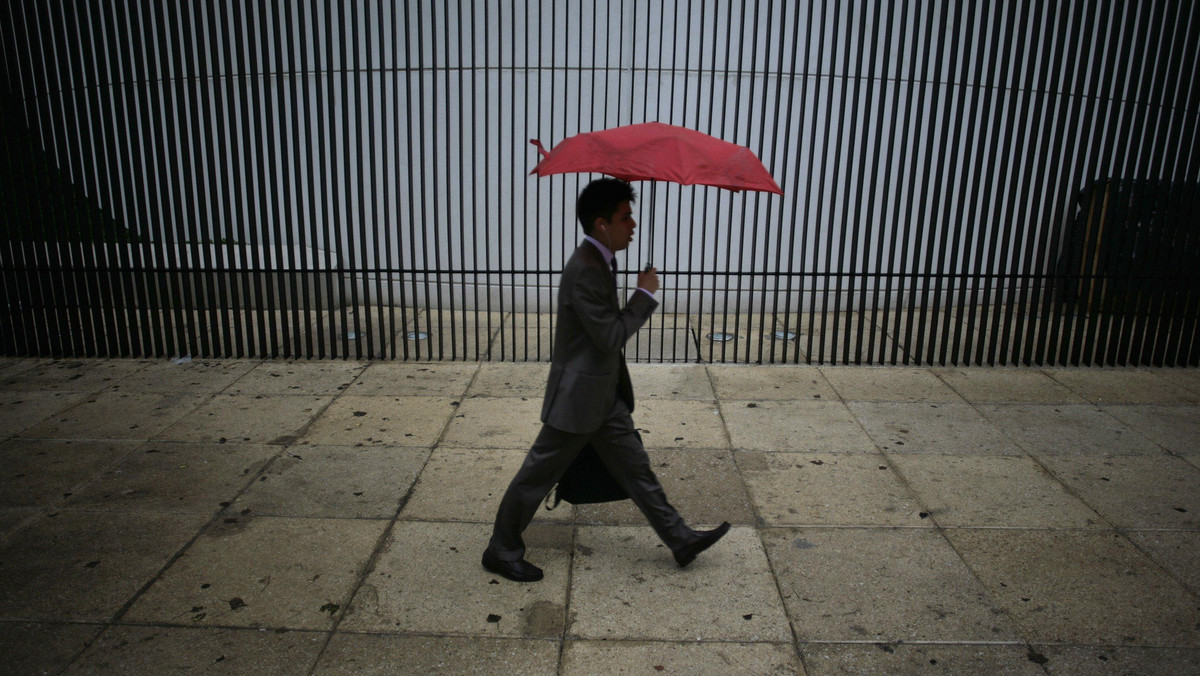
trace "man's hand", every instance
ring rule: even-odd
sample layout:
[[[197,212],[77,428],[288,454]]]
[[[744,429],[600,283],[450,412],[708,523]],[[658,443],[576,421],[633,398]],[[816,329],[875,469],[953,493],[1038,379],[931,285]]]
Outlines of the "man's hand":
[[[638,273],[637,284],[638,288],[642,288],[648,291],[652,294],[656,294],[659,289],[659,280],[657,272],[657,268],[651,267],[643,271]]]

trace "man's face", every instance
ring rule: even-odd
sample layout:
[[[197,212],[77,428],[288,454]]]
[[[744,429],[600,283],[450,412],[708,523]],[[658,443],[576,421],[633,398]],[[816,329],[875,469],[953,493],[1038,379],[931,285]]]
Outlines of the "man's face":
[[[597,218],[594,237],[606,244],[613,253],[626,250],[633,240],[633,234],[636,224],[633,218],[633,213],[629,200],[619,203],[611,219]]]

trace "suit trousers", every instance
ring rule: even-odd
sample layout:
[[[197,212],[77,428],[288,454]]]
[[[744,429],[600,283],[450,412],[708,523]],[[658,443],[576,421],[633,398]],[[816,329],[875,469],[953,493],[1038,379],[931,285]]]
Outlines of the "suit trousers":
[[[651,468],[649,458],[635,430],[629,406],[618,396],[611,412],[599,430],[588,434],[573,434],[544,425],[520,468],[508,487],[499,506],[489,547],[497,558],[507,561],[524,559],[525,549],[522,534],[531,521],[542,502],[584,446],[590,441],[609,471],[645,516],[662,541],[674,552],[696,540],[696,532],[686,525],[676,509],[669,504],[661,485]]]

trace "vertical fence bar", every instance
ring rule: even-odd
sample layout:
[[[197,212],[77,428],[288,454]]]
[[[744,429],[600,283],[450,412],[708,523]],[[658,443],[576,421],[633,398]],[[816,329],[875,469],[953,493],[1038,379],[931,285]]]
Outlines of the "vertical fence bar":
[[[934,70],[928,75],[934,79],[930,103],[933,119],[940,119],[940,128],[931,123],[927,130],[925,176],[936,176],[929,196],[922,200],[918,220],[920,233],[918,240],[923,242],[924,273],[921,277],[920,310],[922,319],[917,328],[916,342],[923,357],[918,357],[918,363],[932,365],[935,360],[935,343],[932,337],[936,332],[937,304],[941,300],[933,296],[931,304],[931,293],[936,274],[934,268],[936,261],[933,251],[936,244],[944,239],[941,232],[926,220],[926,214],[931,218],[937,213],[945,181],[946,159],[944,155],[949,128],[949,97],[943,96],[942,85],[939,79],[946,59],[954,48],[956,38],[956,28],[949,28],[951,44],[947,46],[947,37],[949,17],[953,9],[956,21],[959,14],[959,8],[947,1],[942,4],[940,25]],[[926,339],[927,328],[930,336],[928,345]]]
[[[803,219],[798,237],[795,232],[795,226],[799,221],[800,208],[802,195],[807,209],[808,190],[801,190],[801,180],[807,186],[811,185],[810,178],[812,174],[813,139],[812,135],[803,136],[800,132],[804,131],[803,116],[807,114],[808,88],[810,79],[809,62],[812,46],[808,37],[812,35],[813,0],[806,3],[807,11],[805,20],[804,65],[800,71],[801,83],[798,110],[801,117],[796,123],[800,140],[796,146],[803,145],[808,148],[810,159],[807,172],[802,172],[797,161],[791,193],[792,207],[789,220],[793,225],[793,232],[788,250],[786,273],[784,320],[782,330],[786,336],[792,327],[791,313],[792,284],[794,279],[799,279],[799,299],[797,305],[796,335],[792,343],[792,363],[800,363],[801,329],[801,316],[805,307],[807,295],[808,278],[805,274],[807,253],[805,249],[808,239],[808,218]],[[792,62],[794,70],[798,54],[798,46],[801,41],[800,24],[800,11],[797,6],[793,24],[795,45]],[[795,269],[797,249],[801,249],[799,258],[800,270]],[[811,352],[805,352],[805,360],[811,364]],[[789,111],[792,101],[792,93],[789,89]]]
[[[82,131],[77,117],[78,111],[77,97],[79,93],[73,85],[73,69],[66,42],[66,20],[61,3],[48,3],[47,20],[54,65],[54,86],[50,94],[51,100],[57,100],[59,111],[55,136],[60,178],[72,200],[71,208],[65,209],[67,224],[85,219],[77,241],[68,240],[57,245],[65,300],[56,310],[66,325],[65,336],[59,337],[65,355],[79,356],[84,348],[80,338],[92,329],[88,311],[92,304],[89,298],[91,291],[82,262],[83,252],[91,223],[90,210],[86,207],[87,193],[82,184],[83,174],[83,152],[76,152]]]
[[[26,137],[41,160],[30,173],[37,194],[4,257],[10,349],[27,354],[309,356],[366,357],[492,358],[493,281],[499,282],[500,357],[543,358],[543,312],[553,301],[552,277],[572,243],[571,188],[585,178],[518,182],[521,96],[531,130],[552,143],[577,131],[659,117],[755,147],[792,189],[780,205],[702,188],[644,187],[646,234],[638,251],[660,257],[674,277],[676,310],[703,333],[733,333],[734,342],[686,340],[674,358],[754,362],[785,360],[825,363],[873,362],[1142,364],[1196,361],[1196,293],[1159,294],[1165,273],[1188,259],[1164,230],[1186,197],[1174,183],[1196,178],[1197,9],[1172,3],[974,7],[942,3],[878,7],[837,2],[696,6],[654,1],[495,8],[461,0],[384,6],[352,3],[263,6],[217,0],[167,7],[142,0],[105,6],[55,1],[6,6],[2,38],[10,106],[23,123],[5,147],[11,157]],[[634,344],[634,359],[663,361],[679,327],[664,316]],[[400,286],[400,331],[407,329],[408,291],[431,338],[397,349],[396,273]],[[686,212],[727,224],[725,233],[664,231],[658,220],[682,220]],[[508,211],[507,244],[493,261],[488,226],[472,215]],[[537,22],[537,39],[493,49],[482,26],[502,36]],[[875,73],[879,59],[897,50],[905,55],[889,78]],[[791,345],[772,334],[798,320],[809,330]],[[543,99],[576,105],[575,113],[541,112]],[[536,313],[520,324],[525,351],[517,349],[517,307]],[[1160,269],[1147,269],[1127,252],[1159,256]],[[317,271],[305,268],[320,247],[330,252]],[[808,316],[791,314],[794,283]],[[623,28],[632,40],[595,44]],[[404,219],[407,233],[376,230]],[[583,41],[591,13],[592,59]],[[676,114],[677,97],[696,114]]]
[[[182,56],[186,41],[180,29],[176,7],[167,3],[156,21],[158,42],[158,59],[162,63],[163,133],[161,168],[164,183],[169,187],[171,227],[174,250],[169,252],[176,270],[170,277],[176,290],[171,299],[180,325],[176,326],[176,335],[181,339],[177,351],[180,356],[202,355],[205,351],[202,342],[206,337],[207,321],[201,309],[202,295],[199,290],[204,277],[197,274],[201,245],[191,209],[194,194],[192,173],[195,162],[190,152],[186,152],[184,132],[193,126],[188,116],[187,86],[193,79]]]
[[[860,237],[870,237],[870,229],[863,227],[863,193],[867,167],[875,162],[865,154],[870,135],[869,129],[862,129],[861,141],[862,149],[858,149],[860,141],[860,101],[862,97],[864,52],[866,48],[866,36],[878,34],[878,25],[868,29],[871,19],[868,13],[868,4],[858,6],[859,31],[852,31],[858,35],[853,73],[853,100],[849,122],[851,129],[847,150],[854,158],[858,169],[856,177],[848,169],[844,189],[846,202],[844,209],[849,227],[849,245],[845,245],[846,235],[843,231],[843,258],[847,266],[846,274],[847,286],[845,291],[846,305],[845,330],[842,339],[842,363],[862,364],[863,319],[866,308],[858,307],[857,333],[853,355],[850,350],[852,331],[856,285],[865,290],[870,278],[865,273],[869,262],[864,260],[863,273],[859,273],[857,263],[860,252],[865,253]],[[873,71],[869,68],[866,80],[867,94],[862,114],[864,118],[870,114]],[[842,299],[839,280],[839,291],[835,298],[834,333],[836,334],[841,315],[840,306]],[[854,198],[849,198],[853,190]]]
[[[45,214],[44,193],[31,200],[21,221],[22,229],[16,233],[16,241],[10,244],[17,273],[18,298],[16,312],[21,324],[21,336],[17,344],[17,353],[24,355],[50,354],[49,346],[36,327],[46,325],[41,310],[44,304],[37,296],[41,266],[39,262],[35,224],[51,222]],[[33,62],[34,54],[25,6],[21,4],[19,16],[15,2],[8,10],[12,26],[14,61],[11,67],[11,77],[15,80],[14,93],[20,91],[21,105],[12,105],[12,124],[26,126],[13,142],[21,146],[16,149],[19,157],[36,157],[41,147],[34,135],[38,109],[37,89]],[[38,167],[31,167],[26,183],[38,189],[45,178]]]
[[[393,360],[397,359],[397,342],[406,347],[406,337],[407,311],[402,285],[399,309],[400,327],[396,323],[397,309],[395,292],[397,268],[401,263],[393,259],[393,231],[399,225],[400,198],[397,194],[395,212],[391,208],[391,196],[398,183],[390,169],[388,135],[390,129],[393,139],[392,148],[398,174],[400,159],[398,151],[399,145],[399,131],[398,80],[399,66],[396,49],[399,37],[396,33],[395,15],[399,9],[396,4],[391,4],[390,21],[386,21],[381,10],[379,21],[381,104],[383,109],[381,142],[383,161],[383,175],[381,188],[383,192],[382,220],[384,257],[382,263],[386,268],[388,318],[388,350],[384,357]],[[387,96],[389,80],[391,84],[390,110]],[[392,46],[389,66],[387,46]]]
[[[412,43],[407,37],[412,35],[410,15],[407,3],[404,7],[405,65],[406,104],[408,124],[406,126],[406,151],[408,159],[408,165],[406,169],[408,192],[408,214],[409,244],[408,249],[411,286],[414,300],[423,297],[419,294],[416,251],[417,247],[416,216],[417,188],[414,183],[416,173],[413,169],[411,157],[414,146],[414,125],[412,121],[420,115],[420,108],[415,116],[413,110],[413,81],[415,76],[419,88],[421,75],[419,60],[416,70],[413,66]],[[408,341],[406,335],[405,346],[405,359],[410,358],[409,343],[413,342],[412,357],[420,360],[421,350],[420,341]],[[420,312],[414,312],[414,334],[420,331]],[[418,131],[418,136],[423,133],[423,126]],[[398,155],[397,164],[401,161]],[[401,256],[403,261],[403,250]]]
[[[821,256],[821,229],[832,232],[832,228],[822,228],[822,217],[824,212],[825,168],[828,164],[822,163],[818,172],[814,174],[816,149],[810,152],[809,177],[817,177],[810,184],[810,189],[806,198],[810,203],[815,198],[815,206],[812,221],[816,229],[812,238],[814,246],[811,258],[814,270],[812,295],[813,303],[809,310],[807,352],[809,363],[813,361],[816,326],[815,320],[818,313],[817,296],[817,287],[819,284],[821,301],[819,308],[822,318],[820,328],[822,339],[816,346],[817,364],[825,364],[824,336],[824,315],[827,303],[831,264],[828,245],[823,266]],[[813,141],[820,139],[822,152],[827,152],[830,135],[830,121],[833,116],[834,62],[833,49],[826,44],[827,26],[829,22],[829,12],[827,0],[820,0],[820,27],[818,33],[815,91],[818,101],[824,99],[825,126],[822,133],[818,133],[820,117],[814,114],[812,131],[809,136]],[[823,57],[827,52],[831,55],[829,59],[830,74],[826,79],[827,90],[822,97],[821,90]],[[836,43],[836,20],[832,39]]]
[[[1157,35],[1152,41],[1158,45],[1153,59],[1147,58],[1147,62],[1157,64],[1147,78],[1144,100],[1140,102],[1146,117],[1138,146],[1139,150],[1133,176],[1146,178],[1135,223],[1138,230],[1132,233],[1136,244],[1129,264],[1131,274],[1140,279],[1132,308],[1120,332],[1117,349],[1119,355],[1128,355],[1126,364],[1147,365],[1152,363],[1145,353],[1148,333],[1153,333],[1159,325],[1154,319],[1154,307],[1171,292],[1161,288],[1158,276],[1171,269],[1166,263],[1170,253],[1159,248],[1169,232],[1165,219],[1171,211],[1173,195],[1171,177],[1164,175],[1159,149],[1163,146],[1158,136],[1165,107],[1162,79],[1170,73],[1170,49],[1174,36],[1167,36],[1167,26],[1179,26],[1178,5],[1169,5],[1176,11],[1167,17],[1168,4],[1158,4],[1157,21],[1153,22],[1158,28]],[[1157,270],[1138,263],[1138,251],[1152,260],[1161,261]],[[1153,348],[1153,335],[1149,347]]]
[[[1029,364],[1061,363],[1064,341],[1069,341],[1069,330],[1072,320],[1067,311],[1067,306],[1059,291],[1069,282],[1057,267],[1050,268],[1050,257],[1063,250],[1064,235],[1053,233],[1042,241],[1034,260],[1044,266],[1040,275],[1034,276],[1032,303],[1041,302],[1041,315],[1044,319],[1037,331],[1035,349],[1034,324],[1030,324],[1026,332],[1026,348],[1022,361]],[[1057,54],[1066,55],[1068,46],[1081,47],[1079,37],[1083,24],[1082,12],[1073,12],[1062,21],[1058,41],[1063,46]],[[1074,96],[1068,96],[1064,105],[1060,105],[1055,127],[1061,127],[1064,133],[1075,128],[1083,102]],[[1072,78],[1076,76],[1082,59],[1069,59],[1063,56],[1057,60],[1061,67],[1061,90],[1067,93]],[[1063,210],[1061,218],[1052,217],[1050,222],[1053,227],[1070,216],[1072,199],[1060,200]],[[1059,168],[1056,183],[1071,182],[1068,191],[1082,188],[1071,181],[1069,169]],[[1051,287],[1047,289],[1041,286],[1042,277],[1050,274]],[[1013,348],[1014,361],[1022,353]],[[1077,145],[1080,135],[1076,134],[1074,140]],[[1071,38],[1067,39],[1068,25]]]
[[[412,142],[412,124],[402,124],[406,130],[404,155],[401,154],[401,134],[397,129],[394,146],[395,182],[387,181],[389,188],[394,184],[397,189],[395,224],[397,224],[395,258],[397,281],[392,283],[400,292],[401,322],[400,334],[397,338],[401,345],[401,355],[404,360],[410,359],[408,332],[409,323],[408,312],[409,299],[406,282],[406,277],[412,280],[413,298],[416,299],[416,283],[414,274],[406,271],[403,208],[405,201],[409,207],[408,224],[410,235],[408,249],[410,253],[415,248],[414,227],[415,199],[412,184],[411,162],[406,161],[411,154]],[[412,77],[410,45],[408,39],[407,26],[409,21],[407,4],[401,5],[393,4],[391,25],[392,55],[395,74],[393,84],[393,110],[398,120],[412,120]],[[405,116],[401,117],[399,98],[401,80],[405,86]],[[408,178],[407,199],[402,199],[401,191],[401,174]],[[412,310],[415,335],[419,311],[414,301]],[[406,32],[400,33],[398,15],[403,10]],[[402,42],[404,46],[404,64],[402,69],[400,47]],[[393,251],[389,246],[389,259]]]
[[[863,363],[874,364],[874,348],[877,335],[874,321],[881,279],[877,273],[883,257],[877,254],[872,260],[870,248],[872,236],[881,243],[883,238],[876,215],[883,210],[876,197],[883,157],[882,142],[885,132],[882,122],[886,104],[884,96],[886,79],[877,75],[877,60],[881,49],[878,36],[883,35],[883,49],[888,49],[892,40],[892,13],[885,18],[883,8],[877,5],[872,23],[870,56],[866,72],[867,80],[867,100],[864,110],[864,121],[871,120],[874,111],[874,124],[864,132],[863,148],[859,155],[862,166],[859,172],[859,187],[856,201],[862,202],[863,183],[868,183],[867,196],[860,218],[864,223],[864,240],[855,246],[856,255],[860,252],[863,260],[861,285],[856,306],[858,315],[856,325],[857,334],[855,357],[856,363]],[[864,334],[868,334],[865,354],[863,342]],[[869,146],[873,127],[874,147]],[[867,322],[868,304],[871,311],[871,320]],[[879,102],[874,101],[877,90],[880,94]],[[872,300],[868,302],[869,293]]]
[[[785,77],[786,36],[787,16],[783,14],[787,7],[786,3],[782,8],[779,23],[780,37],[777,58],[774,120],[775,125],[771,146],[775,161],[771,164],[778,166],[790,160],[792,108],[795,81],[794,77],[789,79],[787,107],[783,107],[783,85]],[[790,250],[795,249],[792,236],[785,237],[783,207],[780,203],[774,262],[774,284],[771,294],[771,326],[767,330],[771,341],[768,356],[768,363],[775,363],[777,344],[787,345],[786,331],[778,331],[783,338],[777,337],[776,331],[779,326],[780,283],[788,274],[782,272],[782,255],[785,245]],[[799,41],[798,26],[799,8],[792,6],[792,49],[791,54],[792,72],[794,73]],[[760,326],[765,325],[767,303],[764,297],[760,315]],[[783,147],[779,148],[779,124],[781,120],[785,126],[783,136]],[[786,164],[778,182],[782,186],[786,185]],[[764,280],[764,296],[769,282]],[[771,203],[768,201],[768,224]],[[780,116],[781,107],[785,112]],[[786,362],[786,353],[782,357]]]
[[[964,110],[970,101],[972,119],[975,111],[975,84],[979,78],[970,78],[972,47],[979,45],[978,34],[975,29],[976,4],[969,4],[965,9],[965,20],[961,17],[963,10],[956,13],[956,34],[955,66],[951,73],[951,85],[958,87],[957,100],[954,106],[954,151],[949,158],[954,189],[948,192],[944,211],[947,224],[953,224],[952,238],[943,235],[939,255],[944,270],[935,288],[938,301],[944,307],[942,314],[944,321],[940,332],[939,364],[959,365],[962,317],[955,317],[955,295],[961,305],[969,280],[965,274],[967,267],[962,259],[964,243],[972,240],[974,225],[966,218],[966,201],[970,196],[968,190],[971,173],[970,157],[962,155],[967,145],[963,132]],[[941,280],[946,280],[946,296],[943,301],[941,294]],[[970,129],[978,128],[971,120]],[[967,95],[969,89],[973,91],[970,100]]]
[[[373,131],[374,91],[371,69],[371,40],[370,7],[363,7],[360,21],[357,3],[352,3],[353,42],[354,106],[355,138],[365,140],[368,150],[364,152],[362,141],[355,143],[354,162],[358,169],[357,176],[356,216],[359,234],[361,286],[363,301],[361,306],[356,305],[355,316],[362,315],[363,331],[359,336],[360,341],[365,333],[366,343],[366,352],[356,352],[357,357],[374,358],[378,356],[375,347],[372,309],[379,309],[378,295],[373,308],[370,302],[370,278],[372,271],[368,247],[373,246],[367,232],[368,223],[376,222],[373,200],[366,196],[366,185],[369,177],[373,195],[377,188],[375,177],[374,158],[375,140]],[[362,105],[364,87],[367,101],[365,112]],[[356,333],[360,326],[356,323]],[[365,63],[362,57],[366,52]]]
[[[52,56],[53,40],[52,28],[42,25],[51,21],[44,12],[35,10],[32,29],[37,38],[36,47],[42,58],[32,62],[36,95],[39,101],[38,110],[45,111],[39,116],[42,152],[46,158],[45,166],[47,191],[44,199],[52,200],[46,205],[47,219],[57,236],[37,245],[43,252],[45,263],[40,272],[45,282],[39,286],[43,296],[43,314],[46,324],[48,345],[53,356],[69,356],[69,347],[63,344],[63,336],[69,333],[71,324],[69,311],[64,311],[71,293],[66,277],[63,273],[63,254],[61,237],[70,237],[70,210],[60,204],[68,173],[56,169],[67,160],[62,153],[60,124],[62,116],[56,113],[55,99],[61,99],[61,88],[57,81],[57,60]]]
[[[89,187],[92,200],[103,221],[104,207],[112,214],[112,201],[104,202],[104,177],[108,171],[102,165],[104,150],[102,116],[99,112],[100,80],[95,74],[96,60],[93,49],[95,39],[94,30],[83,13],[87,8],[77,6],[73,11],[65,13],[69,23],[66,39],[77,47],[71,58],[76,61],[72,71],[72,90],[85,101],[77,116],[80,121],[79,139],[82,168],[79,183]],[[118,349],[113,340],[113,330],[116,319],[111,287],[101,258],[110,246],[114,246],[121,240],[119,224],[113,219],[112,242],[103,237],[81,245],[79,264],[93,271],[84,276],[90,318],[90,335],[83,336],[82,354],[89,356],[114,356]]]
[[[1034,152],[1034,158],[1018,164],[1024,170],[1024,178],[1014,190],[1016,198],[1008,217],[1015,222],[1021,218],[1030,221],[1018,233],[1022,236],[1014,240],[1006,238],[1002,260],[1007,279],[1006,302],[1002,312],[996,314],[996,327],[1003,321],[999,349],[1003,359],[1014,359],[1021,352],[1022,332],[1014,327],[1014,321],[1026,324],[1024,334],[1028,335],[1034,325],[1028,315],[1028,301],[1033,298],[1025,280],[1044,274],[1053,251],[1053,229],[1058,219],[1053,218],[1048,222],[1042,221],[1046,202],[1038,197],[1044,193],[1050,167],[1050,148],[1055,144],[1053,127],[1045,124],[1047,92],[1052,90],[1051,71],[1057,65],[1052,52],[1047,52],[1048,45],[1062,44],[1061,38],[1053,41],[1045,37],[1052,33],[1057,17],[1056,8],[1039,6],[1034,16],[1033,33],[1027,41],[1036,50],[1025,63],[1027,78],[1025,87],[1027,98],[1024,130],[1017,138],[1041,138],[1041,147]],[[1026,38],[1022,35],[1021,53],[1026,53]],[[1043,242],[1050,246],[1038,246]]]
[[[294,129],[296,122],[294,108],[290,107],[287,94],[295,77],[295,70],[287,57],[288,51],[281,28],[286,25],[291,32],[290,3],[273,6],[266,42],[271,46],[271,60],[264,55],[264,62],[274,61],[269,73],[275,80],[274,105],[270,104],[270,91],[266,99],[268,103],[268,133],[271,155],[271,194],[276,200],[273,208],[275,264],[267,278],[275,281],[277,291],[272,295],[279,328],[279,339],[273,343],[271,356],[293,357],[298,355],[299,332],[297,321],[299,317],[296,304],[298,298],[297,261],[294,256],[295,233],[298,223],[293,207],[293,196],[296,180],[293,174],[296,163],[288,154],[288,129]],[[272,109],[277,110],[274,124],[270,123]]]

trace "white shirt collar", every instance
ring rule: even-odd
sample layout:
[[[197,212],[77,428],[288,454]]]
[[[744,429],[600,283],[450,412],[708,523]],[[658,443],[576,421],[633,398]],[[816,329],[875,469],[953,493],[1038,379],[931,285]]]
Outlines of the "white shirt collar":
[[[614,258],[614,253],[609,250],[605,245],[595,238],[585,234],[584,236],[585,240],[589,241],[596,246],[604,258],[606,263],[611,266],[612,259]]]

